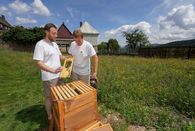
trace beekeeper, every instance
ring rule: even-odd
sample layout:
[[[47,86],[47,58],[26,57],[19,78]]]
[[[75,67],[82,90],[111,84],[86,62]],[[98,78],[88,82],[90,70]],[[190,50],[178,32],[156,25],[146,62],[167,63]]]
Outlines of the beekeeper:
[[[51,120],[52,118],[51,109],[52,105],[51,94],[51,87],[54,86],[58,85],[63,83],[63,82],[59,77],[61,72],[63,68],[61,66],[60,60],[64,61],[65,60],[65,56],[62,55],[57,44],[54,41],[56,40],[57,34],[57,28],[54,24],[50,23],[49,23],[44,26],[45,36],[43,40],[38,41],[35,47],[33,58],[34,61],[35,59],[36,64],[41,70],[41,75],[44,86],[45,101],[45,105],[48,116],[48,119]]]
[[[90,76],[91,70],[90,64],[90,59],[91,57],[93,61],[92,72],[92,77],[93,79],[97,79],[97,75],[98,61],[98,57],[92,45],[92,44],[87,41],[83,39],[83,34],[80,29],[78,29],[73,32],[74,41],[72,42],[68,52],[70,54],[74,57],[72,73],[72,79],[73,81],[77,80],[81,80],[89,84],[90,82]]]

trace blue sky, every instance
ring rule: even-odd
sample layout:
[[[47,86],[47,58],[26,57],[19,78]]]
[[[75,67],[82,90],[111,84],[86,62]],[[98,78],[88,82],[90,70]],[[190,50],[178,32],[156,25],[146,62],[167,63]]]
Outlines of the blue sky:
[[[195,37],[195,0],[114,0],[116,1],[110,0],[51,0],[0,0],[0,14],[4,14],[10,23],[14,25],[22,25],[26,27],[42,26],[47,23],[51,22],[59,26],[64,22],[67,27],[72,31],[79,26],[79,21],[87,21],[100,32],[99,42],[108,40],[110,38],[115,38],[119,41],[121,45],[125,45],[125,39],[120,35],[124,31],[130,31],[134,29],[138,28],[144,31],[149,37],[151,43],[164,43],[172,41],[186,39],[190,39]]]

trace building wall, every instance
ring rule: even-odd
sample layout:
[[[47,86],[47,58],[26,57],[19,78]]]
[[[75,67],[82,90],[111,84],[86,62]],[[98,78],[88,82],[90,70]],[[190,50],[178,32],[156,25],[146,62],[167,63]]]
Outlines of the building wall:
[[[67,52],[71,43],[73,40],[74,39],[63,39],[58,38],[56,39],[56,43],[57,43],[59,47],[62,52]]]
[[[89,42],[93,45],[97,45],[97,39],[98,35],[86,34],[84,34],[84,39]]]
[[[84,34],[84,40],[85,40],[91,43],[95,49],[97,53],[97,44],[98,46],[97,40],[98,38],[98,34]]]
[[[10,28],[0,23],[0,31],[3,31],[11,29]]]
[[[74,39],[63,39],[58,38],[56,39],[56,43],[57,43],[59,47],[62,52],[67,52],[71,43],[73,40]],[[97,42],[98,35],[90,34],[84,34],[84,40],[85,40],[91,43],[96,51],[97,52],[98,51],[97,46],[98,43]]]

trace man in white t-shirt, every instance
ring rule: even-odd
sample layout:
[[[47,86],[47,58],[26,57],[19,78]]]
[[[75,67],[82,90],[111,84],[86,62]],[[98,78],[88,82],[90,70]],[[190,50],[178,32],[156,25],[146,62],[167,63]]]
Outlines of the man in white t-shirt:
[[[92,57],[93,62],[92,73],[92,77],[93,79],[97,79],[97,73],[98,61],[98,57],[93,47],[89,42],[84,40],[83,37],[83,33],[78,29],[73,32],[73,36],[75,41],[72,42],[70,48],[68,52],[74,57],[73,66],[72,75],[72,79],[73,81],[77,80],[81,80],[89,84],[90,82],[90,58]]]
[[[45,103],[46,110],[48,115],[48,119],[51,120],[52,116],[51,111],[52,104],[51,95],[51,87],[57,85],[61,84],[64,82],[59,78],[60,72],[61,72],[63,68],[61,66],[60,60],[65,60],[65,57],[63,56],[62,55],[57,44],[54,42],[57,36],[57,28],[54,24],[50,23],[47,23],[44,28],[45,34],[45,38],[37,42],[36,46],[35,47],[33,58],[34,61],[35,59],[36,64],[41,70],[41,74],[42,80],[44,84]]]

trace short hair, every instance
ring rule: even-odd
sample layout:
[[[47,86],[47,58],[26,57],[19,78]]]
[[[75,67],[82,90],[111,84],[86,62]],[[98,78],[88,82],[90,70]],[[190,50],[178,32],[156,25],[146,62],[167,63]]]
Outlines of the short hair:
[[[44,27],[45,32],[46,31],[50,31],[50,30],[52,27],[56,29],[57,29],[56,25],[55,25],[52,23],[47,23]]]
[[[76,29],[75,31],[74,29],[73,36],[73,37],[77,38],[79,35],[82,39],[83,38],[83,34],[81,30],[80,29]]]

